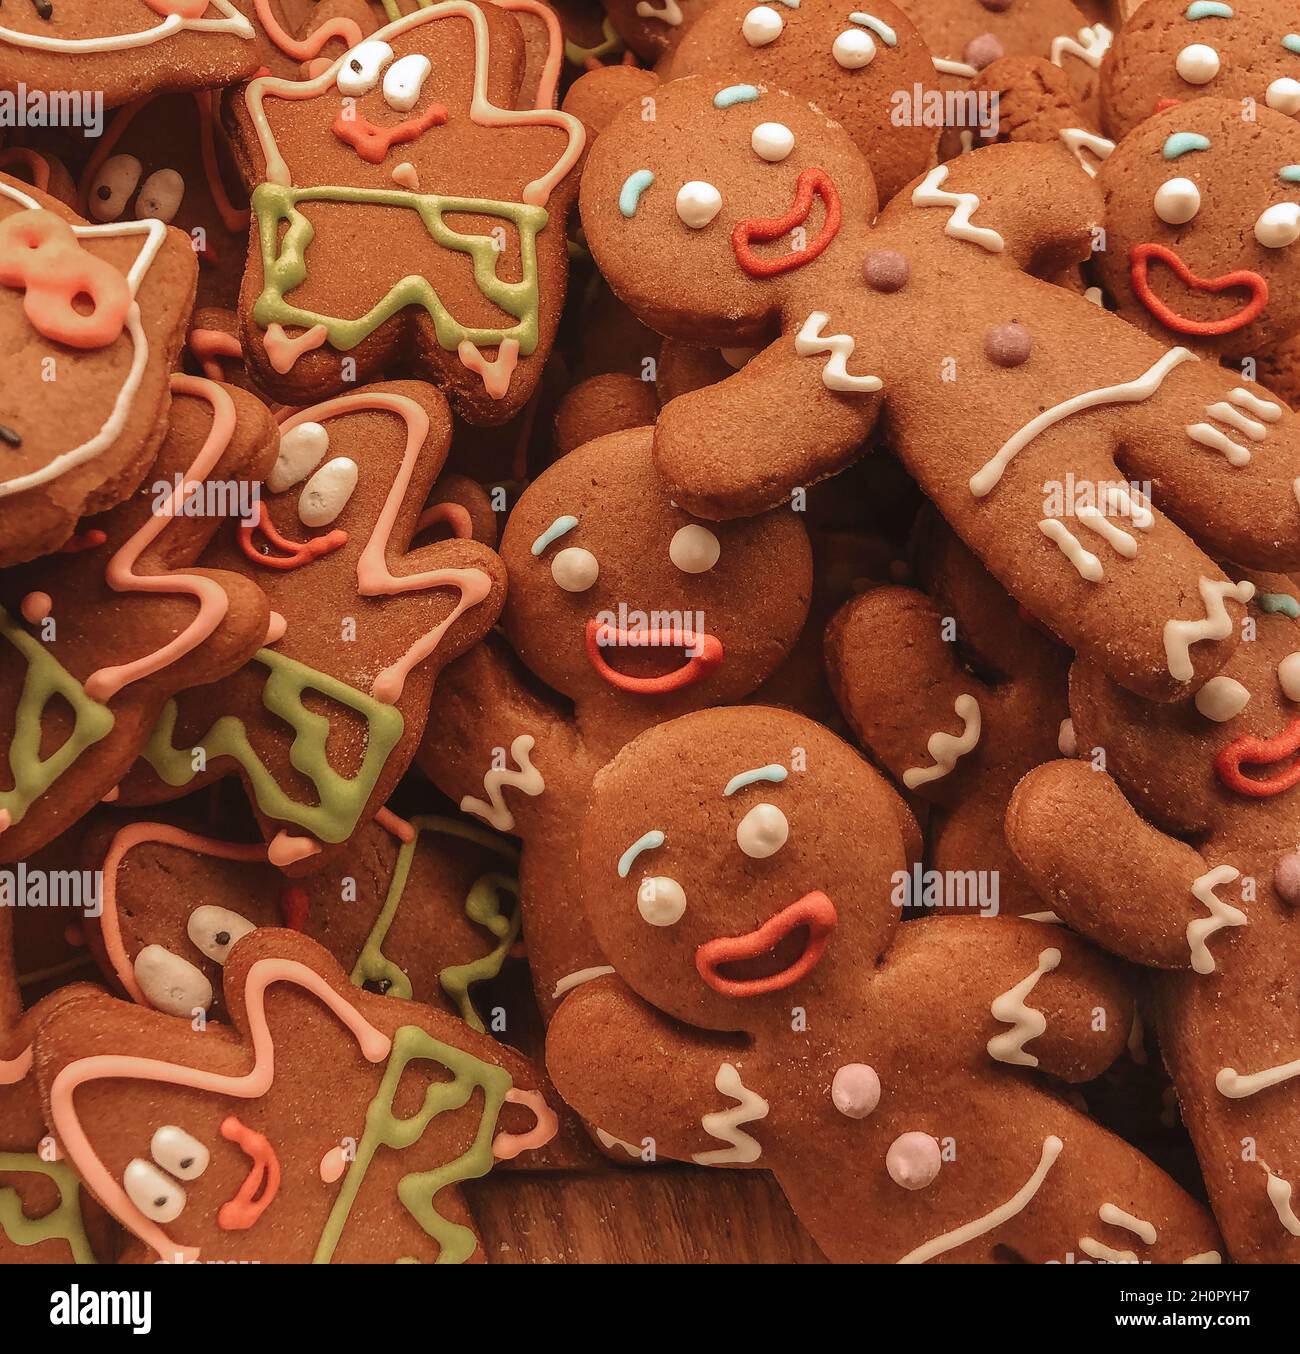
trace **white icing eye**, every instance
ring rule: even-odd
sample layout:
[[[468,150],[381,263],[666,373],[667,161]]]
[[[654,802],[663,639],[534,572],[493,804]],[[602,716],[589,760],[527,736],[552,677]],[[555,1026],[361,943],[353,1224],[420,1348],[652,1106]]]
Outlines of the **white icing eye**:
[[[210,1007],[213,997],[212,985],[197,967],[161,946],[154,944],[143,948],[134,960],[133,969],[136,980],[149,1003],[165,1013],[189,1018],[197,1008],[205,1011]]]
[[[151,1163],[135,1158],[128,1163],[123,1176],[126,1193],[136,1207],[148,1218],[157,1223],[168,1223],[176,1219],[186,1207],[186,1194],[182,1188]]]
[[[210,1154],[207,1148],[184,1130],[176,1126],[168,1125],[157,1129],[152,1138],[150,1150],[154,1161],[162,1168],[176,1178],[187,1181],[200,1177],[206,1170],[210,1160]]]
[[[757,126],[751,136],[751,147],[764,160],[775,163],[782,161],[790,154],[794,147],[795,139],[794,133],[785,125],[774,122],[765,122]]]
[[[749,45],[753,47],[764,46],[776,40],[783,30],[784,22],[780,14],[770,6],[760,5],[748,11],[742,23],[742,34]]]
[[[1250,693],[1246,687],[1234,679],[1220,674],[1212,678],[1199,689],[1194,699],[1194,703],[1198,711],[1207,718],[1217,722],[1225,722],[1234,718],[1243,710],[1250,699]]]
[[[138,194],[136,204],[136,215],[138,219],[152,218],[168,223],[172,221],[181,207],[185,193],[185,183],[183,177],[175,170],[169,168],[156,171],[146,179]]]
[[[737,844],[745,855],[755,859],[764,859],[774,854],[784,846],[789,836],[789,825],[785,815],[777,806],[770,803],[759,803],[749,810],[737,826],[736,834]]]
[[[276,461],[267,478],[267,488],[274,493],[280,493],[300,482],[322,461],[329,448],[329,434],[320,423],[306,422],[286,431],[281,437]]]
[[[1216,49],[1204,44],[1192,44],[1185,47],[1178,53],[1175,63],[1177,72],[1184,82],[1195,85],[1207,84],[1218,75],[1220,68],[1220,59]]]
[[[718,213],[722,204],[721,194],[713,185],[703,181],[687,181],[680,189],[676,198],[676,211],[682,222],[692,229],[700,229],[711,223]]]
[[[681,885],[669,877],[648,877],[643,879],[639,888],[637,901],[640,914],[649,925],[660,927],[670,926],[679,921],[686,908],[686,897]]]
[[[1155,193],[1153,201],[1154,210],[1159,219],[1170,225],[1182,225],[1193,219],[1199,210],[1201,203],[1200,193],[1196,184],[1190,179],[1179,177],[1165,181]]]
[[[196,908],[191,914],[187,923],[187,934],[192,942],[204,955],[218,964],[224,966],[230,951],[238,940],[255,929],[254,925],[238,913],[216,906],[207,905]]]
[[[870,64],[876,53],[876,46],[869,33],[861,29],[850,29],[839,34],[832,45],[832,54],[839,67],[850,70],[860,69]]]
[[[1300,236],[1300,205],[1288,202],[1273,205],[1263,211],[1257,219],[1254,230],[1255,236],[1261,246],[1271,249],[1281,249],[1293,244]]]
[[[584,592],[594,585],[599,575],[599,564],[593,553],[581,547],[567,547],[554,557],[551,570],[554,581],[565,591],[573,593]]]
[[[121,217],[142,176],[143,168],[138,158],[128,154],[111,156],[100,168],[92,184],[88,202],[90,214],[95,220],[102,222],[115,221]]]
[[[699,574],[707,572],[715,566],[720,556],[721,546],[715,534],[709,529],[697,524],[689,524],[681,528],[674,534],[669,547],[670,560],[676,568],[687,574]]]
[[[431,63],[427,57],[421,54],[411,54],[397,60],[386,72],[383,83],[383,95],[388,105],[396,111],[407,112],[414,108],[420,97],[425,82],[431,72]]]
[[[1282,77],[1271,82],[1266,91],[1266,106],[1287,116],[1294,116],[1300,112],[1300,81],[1289,77]]]
[[[354,461],[346,457],[336,457],[329,461],[313,474],[299,496],[298,515],[303,524],[309,527],[324,526],[335,520],[346,506],[358,483],[359,469]]]
[[[1293,652],[1279,662],[1277,672],[1279,684],[1284,694],[1288,700],[1300,702],[1300,652]]]
[[[358,96],[366,94],[375,87],[383,70],[394,58],[394,51],[388,43],[377,40],[368,40],[358,45],[346,55],[339,70],[336,82],[339,92],[346,96]]]

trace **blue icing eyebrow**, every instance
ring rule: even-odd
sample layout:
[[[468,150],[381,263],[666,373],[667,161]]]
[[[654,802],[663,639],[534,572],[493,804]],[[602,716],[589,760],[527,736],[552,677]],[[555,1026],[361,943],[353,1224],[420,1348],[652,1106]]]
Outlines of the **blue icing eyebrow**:
[[[619,210],[623,217],[630,218],[634,215],[643,192],[655,182],[655,175],[648,169],[640,169],[632,173],[623,184],[618,197]]]
[[[756,101],[760,95],[760,91],[757,86],[746,84],[739,84],[724,88],[715,95],[713,101],[715,107],[721,109],[729,108],[737,104]]]
[[[729,781],[724,791],[724,797],[730,797],[738,791],[758,782],[782,783],[788,777],[788,771],[783,765],[771,764],[766,766],[749,770],[738,774]]]
[[[1284,166],[1279,172],[1279,176],[1282,181],[1289,183],[1300,183],[1300,164]]]
[[[891,47],[897,45],[897,36],[895,30],[878,18],[868,13],[857,11],[849,15],[849,21],[866,27],[878,35],[885,44]]]
[[[1263,593],[1258,595],[1256,599],[1261,610],[1266,613],[1282,614],[1291,619],[1300,619],[1300,603],[1292,595],[1280,593]]]
[[[1172,161],[1189,152],[1210,150],[1211,141],[1202,134],[1184,131],[1171,134],[1164,143],[1163,154],[1165,160]]]
[[[534,541],[531,548],[531,553],[535,556],[539,556],[552,544],[558,539],[572,530],[578,525],[579,519],[571,515],[564,515],[559,517],[542,533]]]
[[[1213,0],[1193,0],[1186,12],[1185,17],[1190,20],[1197,20],[1210,17],[1229,18],[1234,17],[1234,11],[1230,5]]]
[[[1281,39],[1282,46],[1288,51],[1294,54],[1300,55],[1300,35],[1294,34],[1288,34]]]
[[[619,859],[617,871],[620,878],[627,878],[634,862],[642,852],[657,849],[663,845],[666,838],[663,832],[657,829],[648,831],[628,848]]]

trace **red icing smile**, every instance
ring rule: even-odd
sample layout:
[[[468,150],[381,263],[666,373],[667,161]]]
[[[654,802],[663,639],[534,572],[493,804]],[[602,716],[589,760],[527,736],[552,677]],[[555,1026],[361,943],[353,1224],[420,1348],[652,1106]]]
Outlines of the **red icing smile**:
[[[283,571],[292,570],[335,551],[347,543],[348,533],[341,529],[335,529],[322,536],[301,543],[292,541],[282,536],[272,521],[265,502],[260,502],[258,522],[253,525],[241,524],[238,535],[241,549],[251,562],[262,567]],[[262,554],[254,543],[254,533],[257,529],[261,531],[272,548],[286,552],[282,555]]]
[[[679,627],[661,627],[630,631],[593,619],[587,622],[586,631],[587,652],[593,667],[610,685],[633,694],[665,694],[686,688],[719,666],[723,659],[723,646],[716,636]],[[611,647],[646,648],[670,647],[694,651],[682,665],[670,672],[658,676],[636,677],[617,671],[605,659],[602,650]]]
[[[829,175],[819,168],[807,168],[797,177],[795,201],[786,215],[776,218],[751,218],[737,222],[732,232],[732,247],[740,266],[750,277],[761,278],[772,277],[795,269],[813,260],[828,246],[839,230],[842,219],[842,209],[838,193]],[[807,221],[815,196],[820,196],[825,206],[825,221],[816,238],[800,249],[768,258],[755,255],[751,248],[753,241],[768,242],[780,238]]]
[[[756,930],[740,936],[718,938],[700,945],[696,951],[695,962],[700,978],[714,990],[728,997],[750,997],[783,990],[804,978],[820,961],[837,921],[835,908],[828,896],[815,890],[776,914]],[[779,972],[750,979],[729,979],[719,971],[721,965],[755,959],[772,950],[802,926],[808,929],[808,938],[802,953],[795,961]]]
[[[432,104],[421,116],[391,126],[381,127],[372,122],[355,107],[341,110],[333,125],[333,133],[356,151],[360,158],[371,164],[381,164],[393,146],[413,141],[433,126],[445,124],[448,117],[447,109],[439,104]]]
[[[1285,770],[1268,779],[1248,778],[1242,771],[1242,765],[1268,765],[1282,761],[1300,751],[1300,717],[1289,723],[1279,735],[1269,739],[1263,739],[1250,735],[1239,737],[1221,749],[1214,761],[1215,770],[1222,784],[1237,794],[1254,798],[1268,798],[1284,792],[1300,782],[1300,762],[1294,763]]]
[[[253,1161],[248,1174],[236,1194],[219,1209],[217,1221],[222,1230],[248,1230],[256,1224],[277,1195],[281,1178],[280,1163],[266,1136],[248,1128],[235,1116],[230,1115],[220,1124],[222,1136],[238,1145]]]
[[[1231,333],[1251,323],[1261,315],[1267,306],[1269,295],[1267,280],[1254,271],[1241,269],[1213,278],[1203,278],[1193,273],[1172,248],[1154,243],[1141,243],[1130,247],[1130,271],[1133,288],[1140,301],[1163,325],[1176,332],[1202,336],[1211,336]],[[1193,320],[1180,314],[1155,295],[1149,283],[1149,265],[1153,259],[1166,264],[1183,285],[1192,290],[1215,294],[1234,288],[1247,289],[1252,297],[1243,308],[1226,318],[1212,321]]]

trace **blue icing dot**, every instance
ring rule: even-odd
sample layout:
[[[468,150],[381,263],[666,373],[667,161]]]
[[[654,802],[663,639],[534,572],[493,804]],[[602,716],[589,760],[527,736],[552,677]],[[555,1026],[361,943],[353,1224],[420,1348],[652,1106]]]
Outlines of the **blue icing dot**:
[[[1279,172],[1279,176],[1282,181],[1289,183],[1300,183],[1300,164],[1284,166]]]
[[[1294,54],[1300,55],[1300,35],[1294,34],[1288,34],[1282,38],[1282,45],[1285,49]]]
[[[1260,609],[1266,613],[1274,613],[1284,615],[1291,619],[1300,619],[1300,601],[1288,594],[1274,593],[1264,593],[1258,595],[1257,599]]]
[[[1190,20],[1197,20],[1210,17],[1231,18],[1234,14],[1234,10],[1229,5],[1212,0],[1195,0],[1186,10],[1186,18]]]
[[[642,193],[654,183],[654,175],[649,169],[641,169],[632,173],[623,184],[619,194],[619,210],[623,217],[630,218],[635,214]]]
[[[1195,151],[1206,151],[1210,149],[1211,143],[1209,139],[1201,134],[1190,132],[1178,132],[1169,136],[1164,143],[1163,153],[1165,160],[1174,160],[1187,153]]]
[[[729,108],[737,104],[756,101],[759,97],[760,91],[756,86],[745,84],[740,84],[727,87],[719,91],[714,97],[713,103],[716,108],[723,109]]]

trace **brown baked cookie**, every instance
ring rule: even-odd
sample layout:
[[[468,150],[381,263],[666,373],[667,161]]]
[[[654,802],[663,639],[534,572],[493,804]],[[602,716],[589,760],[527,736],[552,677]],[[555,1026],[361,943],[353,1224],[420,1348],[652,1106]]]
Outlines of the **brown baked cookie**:
[[[748,707],[697,712],[653,728],[629,744],[596,778],[582,839],[579,879],[584,909],[615,973],[580,987],[557,1012],[548,1031],[547,1063],[557,1088],[580,1113],[621,1140],[649,1145],[657,1155],[712,1166],[769,1169],[828,1258],[837,1262],[1064,1261],[1070,1257],[1161,1261],[1216,1260],[1217,1234],[1206,1213],[1142,1155],[1083,1116],[1025,1069],[1076,1083],[1092,1079],[1119,1055],[1131,1020],[1132,1003],[1118,969],[1076,937],[1012,918],[899,922],[891,894],[906,869],[914,826],[900,798],[853,750],[813,722],[782,710]]]
[[[73,547],[52,557],[0,572],[0,754],[8,768],[8,788],[0,792],[0,862],[18,861],[50,840],[115,789],[145,745],[160,713],[177,692],[226,677],[244,664],[265,640],[270,609],[257,583],[234,572],[195,564],[229,515],[244,512],[275,453],[275,426],[262,406],[243,392],[197,378],[176,375],[168,436],[141,491],[110,512],[84,520]]]
[[[715,0],[601,0],[613,30],[633,53],[652,64],[677,48],[689,27],[714,6]]]
[[[332,61],[358,44],[382,25],[382,6],[367,0],[232,0],[235,5],[253,24],[261,62],[261,72],[292,79],[309,70],[312,63]]]
[[[28,185],[74,209],[76,205],[76,186],[69,171],[61,159],[49,151],[26,146],[8,146],[0,150],[0,173],[19,183]]]
[[[56,199],[0,173],[0,327],[7,357],[0,371],[0,566],[24,561],[64,545],[81,516],[110,508],[125,499],[143,479],[167,429],[168,376],[178,353],[194,297],[196,266],[189,240],[156,221],[135,221],[116,226],[90,226]]]
[[[660,88],[653,123],[630,106],[597,138],[584,175],[580,202],[588,244],[615,291],[646,321],[666,334],[722,345],[760,342],[778,324],[782,335],[726,380],[668,403],[655,426],[654,457],[672,500],[703,517],[728,517],[760,510],[839,470],[857,454],[883,411],[891,445],[908,471],[998,581],[1061,639],[1152,699],[1173,699],[1216,671],[1231,650],[1244,590],[1212,561],[1223,558],[1248,568],[1300,564],[1300,428],[1280,406],[1184,348],[1168,349],[1079,295],[1037,279],[1089,255],[1100,196],[1061,148],[995,144],[938,167],[895,197],[876,219],[866,167],[843,133],[793,97],[687,79]],[[1050,509],[1064,485],[1118,480],[1159,484],[1149,530],[1122,540],[1100,527],[1097,552]],[[1224,406],[1259,423],[1262,434],[1245,459],[1201,429]],[[761,128],[779,122],[790,133],[790,155],[773,163],[752,149]]]
[[[483,1259],[458,1183],[487,1174],[496,1162],[543,1148],[555,1133],[555,1116],[539,1092],[539,1076],[523,1058],[440,1010],[359,990],[320,945],[291,931],[259,929],[231,950],[223,975],[229,1025],[177,1018],[91,992],[63,1002],[36,1030],[35,1066],[47,1115],[72,1165],[90,1190],[131,1234],[119,1262],[204,1261],[303,1263],[460,1262]]]

